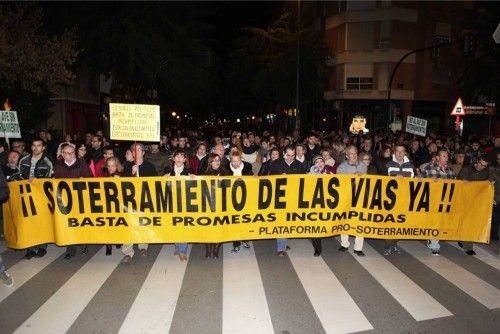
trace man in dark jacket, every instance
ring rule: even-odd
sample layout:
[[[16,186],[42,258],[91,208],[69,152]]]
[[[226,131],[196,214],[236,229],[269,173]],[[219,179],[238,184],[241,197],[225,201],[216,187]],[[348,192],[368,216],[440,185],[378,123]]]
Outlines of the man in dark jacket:
[[[33,153],[20,159],[19,164],[19,171],[22,179],[28,180],[32,180],[36,178],[48,178],[52,176],[53,170],[53,165],[50,159],[45,154],[46,147],[44,141],[40,139],[35,139],[32,143],[31,149]],[[41,245],[28,248],[24,259],[30,259],[33,257],[43,257],[46,253],[47,245]]]
[[[9,190],[6,179],[1,170],[0,168],[0,205],[8,199],[9,195]],[[13,285],[13,280],[9,273],[6,270],[2,260],[1,255],[0,256],[0,281],[2,281],[4,285],[8,287],[12,287]]]
[[[247,175],[248,176],[253,175],[252,165],[250,163],[242,161],[242,154],[237,150],[233,150],[230,155],[230,159],[229,168],[230,175],[237,176],[243,176]],[[237,253],[240,251],[240,247],[242,243],[245,248],[250,248],[249,242],[245,241],[233,241],[233,248],[232,253]]]
[[[285,148],[285,153],[284,157],[279,158],[271,163],[269,175],[294,174],[305,174],[306,172],[302,163],[295,159],[295,147],[290,145]],[[289,248],[287,244],[287,239],[282,238],[277,240],[277,256],[283,257]]]
[[[135,176],[136,177],[151,177],[158,176],[154,165],[144,159],[145,155],[145,146],[140,143],[134,143],[130,149],[134,156],[135,164],[130,164],[126,166],[123,175],[129,177]],[[127,263],[131,262],[135,252],[134,253],[133,244],[124,244],[121,249],[124,256],[122,260],[123,263]],[[138,244],[139,251],[142,256],[146,256],[147,254],[148,244]]]
[[[459,174],[458,173],[457,179],[469,181],[482,181],[489,180],[490,177],[489,162],[488,158],[484,155],[478,156],[473,164],[463,167]],[[459,246],[463,248],[467,254],[472,256],[476,254],[473,248],[473,242],[459,242]]]
[[[92,172],[87,164],[82,160],[76,158],[75,149],[74,145],[67,143],[61,146],[61,150],[63,158],[63,160],[58,160],[55,166],[54,171],[54,178],[72,178],[93,177]],[[68,260],[76,255],[76,245],[69,245],[66,250],[65,259]],[[82,248],[82,253],[86,254],[87,246],[83,245]]]

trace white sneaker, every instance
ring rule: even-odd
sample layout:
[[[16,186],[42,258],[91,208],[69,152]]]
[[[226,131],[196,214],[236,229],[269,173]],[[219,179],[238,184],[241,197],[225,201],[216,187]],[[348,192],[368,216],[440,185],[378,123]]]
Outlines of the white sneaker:
[[[242,241],[242,243],[243,247],[248,249],[249,247],[250,249],[250,245],[248,241]]]
[[[6,271],[0,275],[0,278],[5,286],[8,287],[12,287],[14,283],[12,278]]]

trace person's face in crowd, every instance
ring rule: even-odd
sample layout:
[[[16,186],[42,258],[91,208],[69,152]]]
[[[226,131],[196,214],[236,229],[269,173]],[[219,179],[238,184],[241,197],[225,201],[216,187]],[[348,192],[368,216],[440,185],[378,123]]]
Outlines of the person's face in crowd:
[[[248,134],[248,139],[251,144],[255,143],[255,136],[252,132],[251,134]]]
[[[155,154],[159,152],[159,145],[158,143],[154,143],[150,145],[150,153],[151,153]]]
[[[39,136],[39,138],[43,140],[44,141],[48,140],[47,139],[47,132],[45,131],[40,131]]]
[[[273,150],[270,155],[271,162],[272,161],[273,161],[279,158],[279,152],[275,150]]]
[[[350,138],[348,137],[344,137],[343,136],[342,141],[344,145],[349,145],[350,143]]]
[[[496,155],[496,161],[498,167],[500,164],[500,153]]]
[[[437,147],[436,143],[431,143],[429,146],[429,152],[432,153],[437,152],[438,150],[438,145]]]
[[[293,138],[295,139],[299,138],[300,134],[300,132],[296,129],[295,129],[292,134]]]
[[[221,144],[217,144],[214,148],[213,152],[218,155],[222,158],[224,155],[224,146]]]
[[[184,154],[176,154],[173,158],[173,159],[175,166],[180,167],[184,165],[186,160],[186,158]]]
[[[351,148],[346,151],[346,154],[348,162],[352,165],[353,165],[357,164],[358,158],[358,154],[357,149],[351,147]]]
[[[300,158],[302,158],[304,156],[305,152],[304,148],[301,146],[297,146],[295,150],[296,156]]]
[[[214,139],[214,143],[215,145],[223,143],[222,142],[222,138],[218,136],[217,135]]]
[[[426,146],[427,146],[432,142],[432,138],[431,137],[427,137],[426,136],[425,141]]]
[[[443,147],[443,144],[441,140],[439,139],[437,139],[436,142],[436,146],[439,148]]]
[[[198,149],[197,150],[197,154],[200,156],[205,156],[207,152],[207,149],[205,145],[199,145]]]
[[[276,140],[275,136],[269,136],[269,143],[275,143],[276,141]]]
[[[411,143],[411,148],[413,152],[414,150],[414,152],[418,150],[419,148],[419,142],[417,140],[413,140]]]
[[[135,145],[135,147],[132,153],[136,161],[141,162],[142,162],[145,154],[145,152],[140,145]]]
[[[20,156],[18,152],[14,151],[8,154],[8,165],[13,166],[17,166],[19,160],[19,156]]]
[[[71,142],[72,140],[72,136],[70,134],[66,134],[65,137],[65,142]]]
[[[91,141],[91,145],[93,149],[99,149],[101,145],[101,142],[100,142],[98,137],[94,136],[93,136]]]
[[[104,134],[102,130],[98,130],[96,133],[97,136],[104,137]]]
[[[113,150],[105,150],[103,154],[104,159],[106,160],[114,156]]]
[[[230,158],[230,163],[233,168],[240,168],[240,167],[242,163],[241,156],[237,156],[233,155]]]
[[[90,145],[92,140],[93,135],[90,133],[86,133],[85,138],[87,146],[88,145]]]
[[[290,139],[285,137],[286,138],[282,138],[283,140],[283,145],[281,146],[286,146],[290,145],[291,142]]]
[[[250,147],[251,143],[249,138],[244,138],[243,141],[243,146],[248,147]]]
[[[87,150],[85,146],[80,146],[78,149],[78,158],[84,158],[87,152]]]
[[[462,165],[464,164],[465,156],[464,154],[456,154],[455,156],[455,160],[456,164]]]
[[[395,157],[398,162],[402,163],[404,160],[405,155],[406,151],[405,147],[401,146],[396,146],[395,151]]]
[[[261,147],[265,150],[269,150],[269,143],[266,141],[262,141],[260,144]]]
[[[44,149],[44,143],[38,140],[33,142],[31,147],[32,153],[34,156],[38,156],[42,154]]]
[[[367,166],[369,166],[371,162],[371,157],[369,155],[365,154],[362,159],[362,162]]]
[[[167,136],[163,136],[163,134],[160,138],[160,145],[162,146],[167,144],[168,142],[168,138]]]
[[[479,143],[475,142],[473,143],[472,143],[471,147],[473,151],[478,151],[480,146]]]
[[[221,158],[219,157],[215,157],[212,161],[210,165],[211,169],[216,170],[220,168],[221,162]]]
[[[454,146],[454,150],[458,150],[461,149],[461,145],[460,142],[455,142]]]
[[[259,146],[259,144],[260,146],[262,142],[261,137],[256,135],[255,137],[254,135],[254,144]]]
[[[327,160],[331,159],[331,155],[329,151],[325,150],[321,152],[321,154],[323,158],[324,161],[329,161]]]
[[[285,160],[289,163],[293,162],[295,158],[295,149],[291,148],[287,148],[286,152],[285,153]]]
[[[307,140],[309,146],[314,146],[316,143],[316,137],[314,136],[309,136]]]
[[[24,142],[14,142],[16,143],[12,145],[12,150],[18,152],[21,156],[25,151],[25,146]]]
[[[118,167],[115,160],[114,162],[113,158],[112,160],[107,160],[107,170],[109,175],[114,175],[117,171]]]
[[[186,147],[186,138],[184,137],[182,137],[178,139],[178,147],[182,149]]]
[[[171,139],[170,142],[171,146],[174,147],[178,147],[178,138],[175,137]]]
[[[75,160],[75,150],[74,148],[70,146],[66,146],[62,151],[63,158],[66,163],[70,163]]]
[[[366,150],[370,150],[372,146],[372,142],[371,139],[365,139],[364,142],[364,149]]]
[[[387,158],[391,157],[392,153],[392,150],[388,148],[384,151],[383,157],[384,155],[384,158]]]
[[[477,171],[481,171],[487,168],[488,168],[489,164],[488,162],[482,159],[478,159],[474,166]]]
[[[321,170],[322,172],[325,167],[325,161],[322,159],[316,159],[315,164],[315,166],[319,168],[320,172]]]
[[[495,137],[494,142],[494,146],[496,147],[500,147],[500,137]]]
[[[448,163],[449,157],[448,152],[444,151],[440,151],[438,155],[436,157],[436,162],[441,166],[446,166]]]
[[[135,161],[134,160],[132,152],[130,149],[127,149],[125,153],[125,155],[126,161],[131,162]]]

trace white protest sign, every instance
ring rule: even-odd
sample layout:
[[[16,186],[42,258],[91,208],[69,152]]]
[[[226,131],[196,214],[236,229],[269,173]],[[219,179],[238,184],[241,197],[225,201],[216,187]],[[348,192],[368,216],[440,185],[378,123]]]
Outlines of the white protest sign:
[[[124,104],[112,103],[110,105],[110,136],[111,140],[144,141],[158,142],[160,139],[160,107],[156,105]]]
[[[427,120],[410,116],[407,117],[406,128],[406,132],[409,133],[425,137],[426,136]]]
[[[21,133],[18,119],[16,111],[6,111],[0,110],[0,137],[9,138],[21,138]]]

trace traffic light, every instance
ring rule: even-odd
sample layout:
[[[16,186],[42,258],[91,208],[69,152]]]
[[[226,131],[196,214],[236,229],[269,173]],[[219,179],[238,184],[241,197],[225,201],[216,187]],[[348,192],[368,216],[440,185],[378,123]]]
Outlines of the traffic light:
[[[431,53],[431,60],[436,63],[439,57],[439,43],[438,41],[434,41],[432,42]]]
[[[463,35],[462,44],[462,54],[463,56],[467,56],[473,52],[475,48],[475,39],[472,33],[468,32]]]

